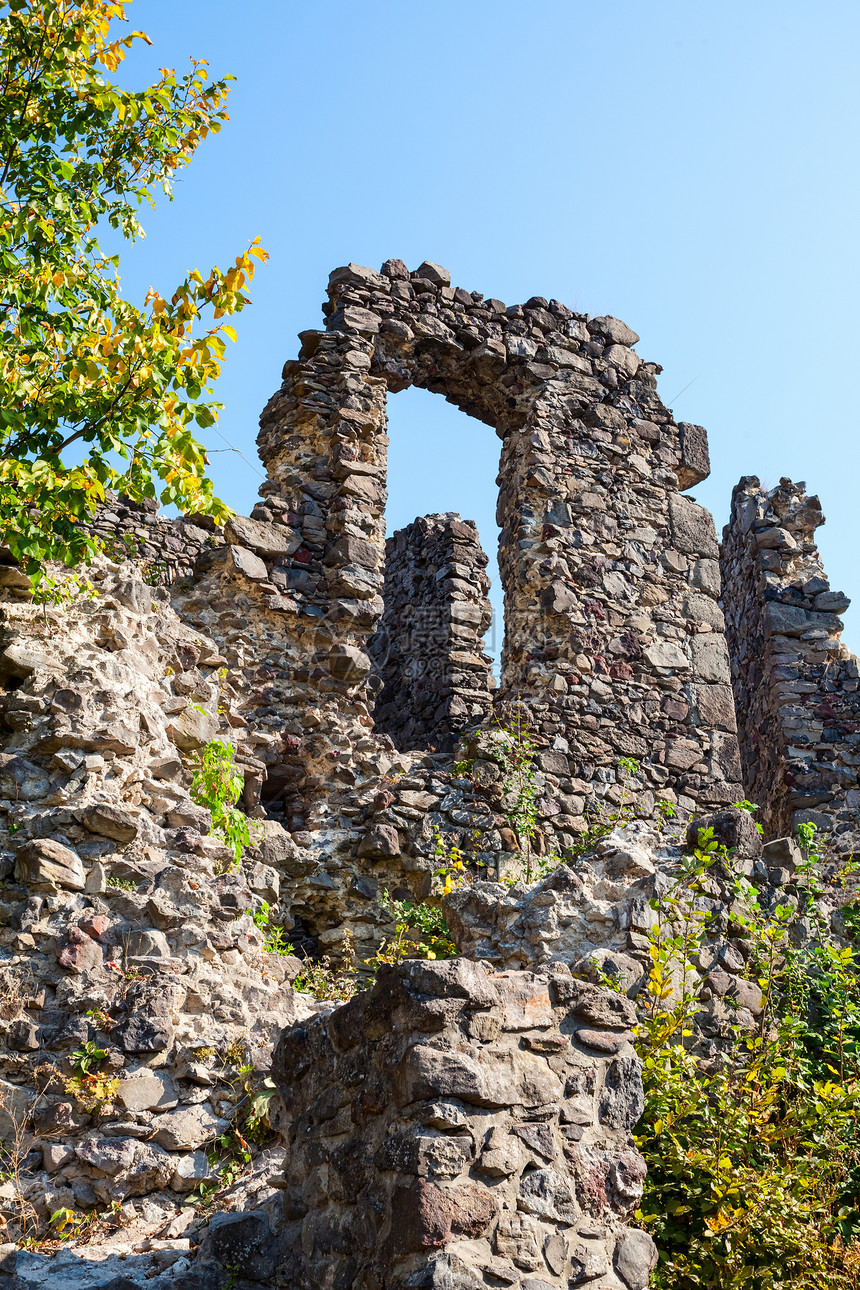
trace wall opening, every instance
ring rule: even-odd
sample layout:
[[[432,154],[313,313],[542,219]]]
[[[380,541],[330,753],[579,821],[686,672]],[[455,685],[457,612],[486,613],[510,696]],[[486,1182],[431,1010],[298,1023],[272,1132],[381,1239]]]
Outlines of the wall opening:
[[[503,594],[498,565],[499,528],[496,521],[500,440],[491,427],[463,413],[439,395],[414,386],[387,398],[389,446],[388,453],[388,498],[386,512],[386,536],[390,536],[420,516],[453,511],[476,524],[481,544],[489,559],[487,571],[491,584],[489,595],[494,619],[484,638],[484,650],[493,660],[497,679],[504,632]]]
[[[413,387],[388,399],[389,453],[385,598],[386,608],[379,631],[370,644],[380,688],[374,710],[378,731],[389,734],[399,749],[451,750],[461,730],[487,718],[495,685],[492,668],[499,655],[503,638],[501,597],[497,563],[498,537],[495,515],[498,440],[489,428],[447,404],[440,396]]]

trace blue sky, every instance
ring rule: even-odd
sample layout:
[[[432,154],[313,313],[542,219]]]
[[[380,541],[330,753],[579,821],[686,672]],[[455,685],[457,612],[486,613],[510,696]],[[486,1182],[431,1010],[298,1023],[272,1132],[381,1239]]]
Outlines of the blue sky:
[[[223,266],[257,234],[272,257],[253,285],[253,306],[240,317],[218,393],[226,405],[219,428],[254,463],[258,411],[279,384],[282,363],[297,353],[296,332],[318,325],[328,271],[351,260],[375,267],[392,256],[415,268],[426,257],[450,268],[455,283],[515,304],[535,295],[555,296],[579,311],[620,316],[640,334],[639,354],[663,364],[660,393],[678,417],[709,428],[713,475],[694,492],[723,525],[733,484],[742,474],[803,479],[819,494],[829,522],[818,534],[832,585],[860,598],[855,532],[858,449],[858,164],[860,7],[855,0],[723,2],[547,0],[536,6],[504,0],[326,0],[205,0],[135,0],[129,15],[154,41],[128,61],[122,79],[131,84],[163,65],[181,67],[191,55],[208,59],[214,74],[236,74],[228,126],[201,148],[174,195],[145,219],[148,239],[123,255],[125,288],[134,297],[153,284],[166,293],[192,267]],[[423,391],[408,391],[391,399],[390,527],[431,511],[456,510],[477,521],[486,549],[492,554],[498,441],[493,432]],[[213,475],[224,500],[247,514],[261,479],[236,453],[213,453]],[[860,607],[847,614],[846,642],[860,651]]]

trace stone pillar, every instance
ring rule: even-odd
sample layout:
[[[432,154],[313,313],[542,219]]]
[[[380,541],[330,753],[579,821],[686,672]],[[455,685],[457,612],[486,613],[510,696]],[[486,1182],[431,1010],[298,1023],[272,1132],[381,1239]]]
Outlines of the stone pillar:
[[[381,971],[376,986],[333,1012],[283,1033],[272,1070],[285,1106],[289,1147],[283,1181],[286,1223],[277,1282],[296,1290],[325,1286],[367,1290],[477,1290],[489,1284],[551,1290],[587,1282],[598,1290],[645,1290],[657,1256],[649,1235],[623,1225],[640,1200],[646,1167],[629,1136],[644,1107],[639,1064],[631,1045],[634,1006],[625,997],[573,979],[564,968],[544,978],[529,972],[493,973],[463,958],[444,962],[408,961]]]
[[[459,732],[486,719],[491,707],[491,660],[482,651],[482,639],[491,622],[491,609],[487,596],[490,583],[485,571],[488,559],[481,548],[476,526],[453,513],[421,517],[386,541],[384,599],[385,608],[379,631],[368,649],[382,686],[374,714],[376,729],[391,736],[397,748],[451,751]]]
[[[784,479],[768,493],[755,477],[743,477],[733,492],[730,522],[724,530],[722,550],[723,593],[746,794],[761,806],[760,818],[771,837],[792,832],[798,823],[810,820],[828,832],[836,850],[848,853],[860,846],[860,687],[858,661],[841,643],[841,614],[850,604],[845,595],[830,590],[813,534],[824,521],[818,498],[807,496],[805,484]]]
[[[524,426],[506,434],[500,471],[500,564],[505,593],[505,635],[501,687],[502,699],[522,698],[534,725],[560,757],[563,832],[582,829],[577,819],[584,796],[617,798],[616,777],[620,757],[634,757],[641,763],[646,805],[658,795],[677,802],[684,811],[736,800],[741,780],[719,591],[718,544],[711,514],[679,491],[707,474],[706,433],[699,427],[675,424],[656,394],[655,365],[643,364],[630,346],[639,338],[617,319],[571,320],[563,328],[568,350],[546,345],[545,383]]]
[[[298,784],[292,804],[300,830],[324,828],[338,808],[339,793],[356,785],[352,756],[369,737],[371,697],[367,687],[371,664],[364,648],[381,615],[386,491],[385,383],[368,372],[373,344],[357,318],[349,330],[302,334],[302,357],[285,365],[283,385],[264,410],[258,442],[270,482],[262,487],[267,503],[293,530],[297,543],[273,561],[267,605],[280,619],[290,702],[302,728],[301,748],[285,754],[278,772],[288,781],[293,774]]]

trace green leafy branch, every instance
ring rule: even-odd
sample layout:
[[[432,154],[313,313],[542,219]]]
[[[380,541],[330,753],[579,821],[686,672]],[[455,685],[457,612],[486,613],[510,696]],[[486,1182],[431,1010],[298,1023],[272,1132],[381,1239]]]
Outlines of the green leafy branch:
[[[206,744],[201,753],[195,754],[193,777],[190,793],[192,800],[210,811],[214,834],[222,839],[232,852],[236,866],[240,864],[244,850],[251,845],[250,825],[247,816],[235,806],[244,786],[244,775],[235,765],[233,745],[214,738]]]

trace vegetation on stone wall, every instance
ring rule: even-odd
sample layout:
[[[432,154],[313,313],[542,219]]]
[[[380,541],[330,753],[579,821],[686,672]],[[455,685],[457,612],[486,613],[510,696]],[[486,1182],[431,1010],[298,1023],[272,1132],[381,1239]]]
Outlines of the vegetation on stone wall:
[[[128,92],[111,79],[131,46],[146,35],[125,29],[124,0],[0,0],[0,49],[3,105],[0,125],[0,537],[36,583],[43,578],[46,559],[73,565],[90,558],[98,543],[80,527],[110,487],[137,501],[150,497],[222,519],[228,514],[205,475],[206,455],[191,426],[212,426],[220,406],[209,398],[232,327],[218,320],[247,305],[246,287],[265,253],[255,241],[227,270],[193,271],[165,297],[152,288],[142,306],[122,298],[118,256],[102,249],[95,233],[100,225],[130,241],[141,235],[138,207],[152,203],[158,189],[170,197],[172,183],[206,136],[222,127],[230,78],[210,80],[205,62],[194,61],[183,76],[167,69],[146,89]]]
[[[636,1139],[650,1169],[640,1217],[662,1253],[653,1283],[656,1290],[712,1290],[741,1287],[757,1290],[831,1290],[860,1285],[860,974],[855,945],[838,942],[821,910],[822,860],[814,845],[814,830],[807,830],[803,912],[809,935],[802,947],[790,928],[797,911],[790,898],[770,909],[763,908],[753,885],[736,877],[732,922],[749,947],[749,993],[760,1013],[751,1027],[749,1011],[710,1060],[696,1054],[694,1017],[701,1007],[696,966],[712,918],[706,897],[706,879],[713,865],[729,858],[708,829],[673,891],[653,905],[659,917],[651,942],[652,967],[644,1007],[640,1005],[639,1047],[644,1063],[646,1107]],[[857,905],[847,901],[840,912],[849,935],[857,920]]]
[[[212,818],[212,832],[221,838],[233,854],[236,865],[240,863],[243,852],[251,843],[250,825],[247,816],[235,805],[243,789],[244,775],[235,765],[233,745],[214,738],[195,757],[191,794],[192,800],[209,810]]]

